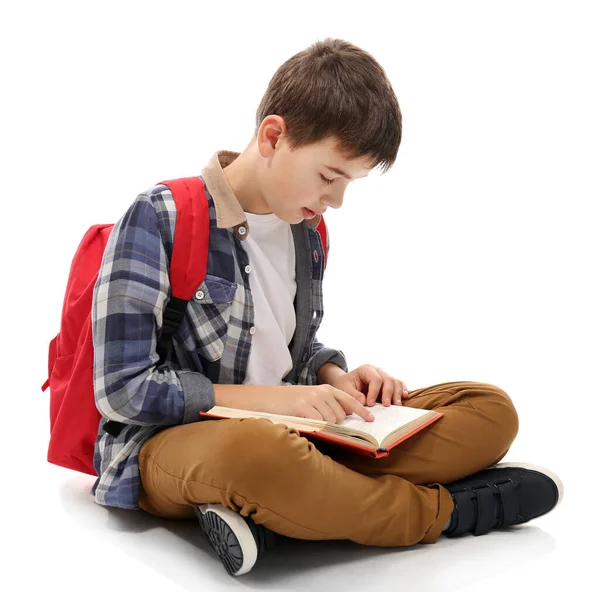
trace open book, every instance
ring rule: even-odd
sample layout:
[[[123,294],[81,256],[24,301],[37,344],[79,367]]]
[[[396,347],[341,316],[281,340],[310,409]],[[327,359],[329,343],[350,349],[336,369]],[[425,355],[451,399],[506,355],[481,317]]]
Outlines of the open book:
[[[348,416],[341,422],[335,423],[318,420],[217,406],[199,414],[208,419],[239,418],[263,418],[296,429],[304,436],[337,444],[356,452],[377,458],[388,456],[389,450],[442,417],[442,413],[432,410],[425,410],[402,406],[384,406],[378,403],[368,409],[375,417],[374,421],[368,422],[355,414]]]

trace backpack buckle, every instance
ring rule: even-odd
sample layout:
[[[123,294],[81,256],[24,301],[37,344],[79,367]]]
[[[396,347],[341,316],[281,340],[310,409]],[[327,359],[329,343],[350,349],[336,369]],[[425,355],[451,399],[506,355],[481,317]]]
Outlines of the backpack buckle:
[[[103,424],[103,430],[113,437],[118,437],[124,428],[125,428],[125,424],[111,420],[109,420]]]

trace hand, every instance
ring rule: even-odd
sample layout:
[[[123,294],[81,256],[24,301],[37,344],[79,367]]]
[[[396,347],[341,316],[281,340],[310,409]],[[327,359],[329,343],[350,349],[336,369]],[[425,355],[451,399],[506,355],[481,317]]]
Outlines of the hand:
[[[355,413],[366,421],[373,421],[374,417],[365,407],[349,394],[328,384],[310,386],[300,385],[279,386],[265,385],[221,385],[215,384],[215,402],[220,405],[270,413],[321,420],[336,423]]]
[[[402,399],[408,397],[408,390],[405,384],[398,379],[394,378],[381,369],[368,364],[365,364],[351,371],[336,377],[332,382],[332,386],[347,393],[353,397],[362,405],[373,406],[378,399],[381,391],[381,401],[384,406],[397,405],[402,405]]]

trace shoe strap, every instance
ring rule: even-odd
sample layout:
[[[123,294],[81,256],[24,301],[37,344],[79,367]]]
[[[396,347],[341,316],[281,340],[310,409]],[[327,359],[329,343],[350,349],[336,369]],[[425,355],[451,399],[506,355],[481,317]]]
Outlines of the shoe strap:
[[[482,486],[474,487],[472,489],[476,496],[476,512],[477,514],[474,535],[477,536],[485,534],[495,526],[497,525],[498,521],[496,517],[494,495],[491,486],[487,484]]]
[[[473,505],[471,492],[466,488],[452,492],[452,494],[455,505],[455,510],[452,515],[452,522],[454,526],[449,527],[448,534],[461,534],[470,530],[473,524],[473,511],[469,511]]]
[[[516,491],[516,485],[510,478],[506,481],[493,484],[499,490],[502,502],[501,505],[502,508],[501,525],[506,526],[515,525],[523,520],[519,514],[519,509]]]

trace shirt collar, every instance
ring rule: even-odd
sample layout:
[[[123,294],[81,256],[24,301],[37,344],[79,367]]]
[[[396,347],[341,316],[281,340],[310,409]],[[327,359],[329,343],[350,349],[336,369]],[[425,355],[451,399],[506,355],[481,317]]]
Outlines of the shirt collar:
[[[202,177],[213,200],[216,214],[216,224],[218,228],[233,228],[242,240],[248,235],[248,224],[246,216],[229,183],[222,169],[234,161],[241,153],[225,150],[221,150],[214,153],[202,171]],[[240,227],[244,227],[246,229],[240,232]]]

